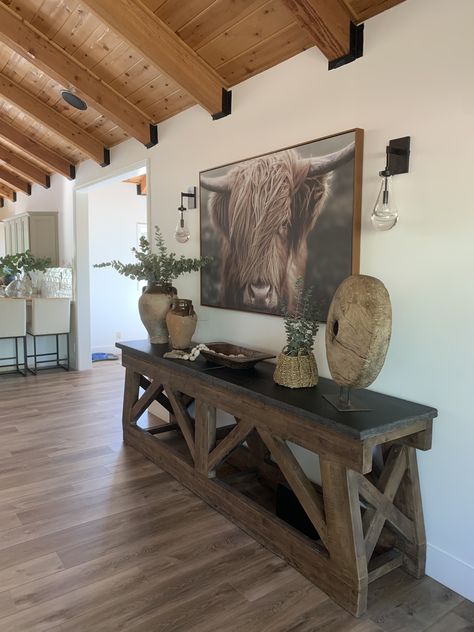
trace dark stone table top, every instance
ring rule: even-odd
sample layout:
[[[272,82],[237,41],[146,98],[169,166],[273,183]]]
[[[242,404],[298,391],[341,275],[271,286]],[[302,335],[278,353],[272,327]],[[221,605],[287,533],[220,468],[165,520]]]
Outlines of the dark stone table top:
[[[152,344],[147,340],[123,342],[115,344],[124,354],[149,362],[156,363],[163,367],[170,363],[185,375],[200,375],[208,384],[224,385],[234,393],[249,396],[292,413],[316,424],[325,426],[361,440],[376,436],[409,425],[418,420],[431,420],[438,415],[435,408],[365,389],[355,391],[358,400],[368,411],[340,412],[322,396],[337,393],[339,386],[330,379],[320,378],[316,387],[299,389],[290,389],[276,384],[272,378],[275,365],[268,362],[261,362],[251,369],[231,369],[208,362],[201,356],[194,362],[163,358],[163,354],[170,350],[168,345]]]

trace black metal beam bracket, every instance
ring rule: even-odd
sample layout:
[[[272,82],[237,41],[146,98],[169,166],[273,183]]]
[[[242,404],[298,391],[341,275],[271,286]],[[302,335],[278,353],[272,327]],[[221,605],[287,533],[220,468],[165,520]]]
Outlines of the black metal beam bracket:
[[[356,25],[351,22],[350,27],[350,48],[349,53],[334,60],[328,62],[328,70],[332,70],[352,62],[363,56],[364,30],[364,24]]]
[[[227,116],[231,114],[232,108],[232,91],[224,89],[222,89],[222,111],[212,114],[212,119],[217,120]]]

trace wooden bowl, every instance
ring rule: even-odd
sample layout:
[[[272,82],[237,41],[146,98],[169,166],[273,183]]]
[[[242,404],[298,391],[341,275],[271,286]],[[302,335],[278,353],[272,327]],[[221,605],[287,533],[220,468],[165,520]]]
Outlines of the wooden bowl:
[[[224,342],[205,343],[209,350],[201,350],[201,355],[208,361],[234,369],[245,369],[253,367],[257,363],[263,360],[274,358],[274,354],[265,353]],[[240,355],[245,357],[237,357]]]

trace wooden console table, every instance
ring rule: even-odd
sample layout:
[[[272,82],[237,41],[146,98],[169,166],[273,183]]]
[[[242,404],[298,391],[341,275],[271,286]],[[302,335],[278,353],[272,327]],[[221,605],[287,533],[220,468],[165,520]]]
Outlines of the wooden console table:
[[[400,565],[417,578],[424,574],[426,545],[415,449],[428,450],[431,446],[432,421],[438,412],[433,408],[366,390],[357,393],[371,411],[339,413],[321,395],[336,392],[337,386],[331,380],[321,379],[316,388],[292,390],[275,385],[272,379],[274,365],[262,362],[253,369],[238,371],[209,364],[201,357],[194,363],[162,358],[167,345],[151,345],[146,341],[119,343],[126,372],[123,412],[123,441],[150,459],[268,548],[285,559],[352,614],[359,617],[366,609],[368,585],[372,581]],[[274,508],[275,490],[280,482],[291,488],[315,529],[318,539],[311,539],[276,516]],[[315,485],[308,479],[288,446],[288,440],[319,455],[322,486]],[[170,421],[148,428],[138,426],[138,419],[156,399],[170,412]],[[216,409],[233,415],[235,423],[216,429]],[[194,419],[188,410],[194,401]]]

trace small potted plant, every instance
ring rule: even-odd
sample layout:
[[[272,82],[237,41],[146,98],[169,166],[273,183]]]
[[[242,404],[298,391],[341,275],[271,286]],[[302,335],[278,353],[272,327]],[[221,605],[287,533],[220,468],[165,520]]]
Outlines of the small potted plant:
[[[31,296],[33,288],[31,272],[43,272],[48,268],[51,263],[51,258],[36,257],[28,250],[22,253],[10,254],[0,258],[0,269],[3,276],[9,280],[9,283],[5,290],[5,294],[10,297],[25,296]]]
[[[0,258],[0,274],[3,279],[4,284],[7,285],[14,281],[19,274],[20,274],[20,270],[18,266],[19,254],[8,254]]]
[[[318,381],[318,374],[316,362],[313,352],[314,340],[319,328],[319,324],[316,315],[317,307],[313,300],[313,292],[312,288],[305,291],[302,278],[296,281],[296,301],[295,308],[291,313],[285,310],[284,315],[284,324],[286,335],[286,344],[282,351],[277,358],[277,363],[273,378],[276,383],[291,388],[299,388],[315,386]]]
[[[183,274],[197,271],[209,262],[210,258],[187,258],[168,251],[159,227],[155,225],[155,240],[158,253],[152,252],[151,244],[145,237],[141,237],[139,248],[131,248],[137,261],[125,264],[117,260],[93,265],[98,268],[111,267],[123,275],[134,279],[147,281],[147,285],[139,300],[139,311],[140,317],[149,334],[151,343],[167,343],[169,334],[166,322],[166,316],[171,306],[173,298],[177,296],[177,290],[172,284],[174,280]]]

